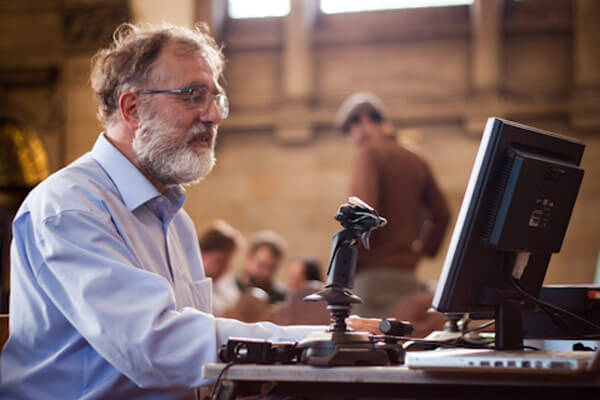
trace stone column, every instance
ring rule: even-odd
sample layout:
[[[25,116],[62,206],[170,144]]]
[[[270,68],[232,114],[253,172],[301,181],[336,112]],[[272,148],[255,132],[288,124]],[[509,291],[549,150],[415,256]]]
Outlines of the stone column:
[[[489,115],[498,109],[498,92],[501,81],[501,61],[502,37],[501,24],[503,0],[474,0],[471,9],[472,48],[471,57],[471,71],[472,97],[466,112],[465,126],[468,132],[480,133]]]
[[[596,0],[576,0],[573,25],[574,29],[574,86],[570,119],[572,126],[581,129],[598,129],[600,125],[600,23],[600,2]]]
[[[204,22],[209,25],[213,35],[219,43],[222,42],[226,23],[228,15],[228,0],[194,0],[196,9],[195,20],[199,22]]]
[[[307,141],[312,137],[311,114],[311,102],[314,96],[314,78],[312,48],[312,32],[318,9],[318,0],[291,0],[291,12],[285,19],[284,28],[282,62],[282,88],[279,120],[276,129],[276,137],[281,141],[295,143]]]

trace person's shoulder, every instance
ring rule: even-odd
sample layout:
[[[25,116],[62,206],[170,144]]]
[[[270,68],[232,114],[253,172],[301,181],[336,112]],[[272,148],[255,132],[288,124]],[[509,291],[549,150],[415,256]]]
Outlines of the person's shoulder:
[[[359,151],[367,154],[378,155],[378,154],[408,158],[413,159],[420,162],[427,163],[427,158],[423,149],[415,142],[403,139],[402,136],[392,135],[386,135],[384,136],[370,139],[364,142]]]
[[[384,152],[389,150],[389,143],[386,143],[376,138],[369,138],[356,147],[355,156],[358,159],[366,159],[364,160],[373,159],[378,159],[380,155]]]
[[[423,148],[413,141],[401,139],[397,141],[397,145],[399,149],[412,158],[417,162],[422,164],[427,167],[429,164],[428,156],[427,155]]]
[[[40,222],[46,218],[59,215],[65,212],[96,212],[103,207],[104,199],[115,194],[114,186],[99,164],[88,153],[65,167],[55,172],[39,184],[28,194],[16,216],[27,211],[36,221]]]

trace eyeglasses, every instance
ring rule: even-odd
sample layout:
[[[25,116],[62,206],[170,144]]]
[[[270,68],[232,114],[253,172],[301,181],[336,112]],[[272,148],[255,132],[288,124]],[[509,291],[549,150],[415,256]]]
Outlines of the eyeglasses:
[[[214,101],[222,120],[228,117],[229,111],[229,101],[226,95],[222,94],[216,94],[210,93],[206,87],[202,86],[197,86],[184,89],[158,90],[146,90],[137,92],[140,94],[175,94],[184,95],[185,101],[194,106],[199,108],[203,112],[207,110],[213,101]]]

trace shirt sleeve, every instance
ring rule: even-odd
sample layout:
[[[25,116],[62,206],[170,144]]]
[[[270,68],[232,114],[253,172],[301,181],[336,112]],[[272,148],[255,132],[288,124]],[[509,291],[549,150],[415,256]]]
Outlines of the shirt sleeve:
[[[366,146],[361,146],[356,154],[352,165],[350,183],[350,195],[358,197],[376,210],[379,206],[379,179],[376,164],[375,154],[371,149]]]
[[[40,261],[35,267],[39,284],[54,304],[74,327],[99,354],[140,387],[194,387],[206,383],[201,377],[201,366],[206,363],[217,362],[217,348],[231,335],[278,340],[297,340],[318,327],[281,327],[268,323],[247,324],[232,320],[220,319],[192,308],[175,309],[175,301],[170,282],[162,276],[137,268],[135,257],[110,221],[89,212],[76,211],[62,213],[44,220],[33,228]]]
[[[440,246],[450,218],[450,214],[446,200],[444,196],[436,182],[429,166],[427,166],[427,171],[428,175],[423,198],[424,204],[428,211],[431,221],[431,228],[424,239],[422,252],[432,257],[436,254]]]

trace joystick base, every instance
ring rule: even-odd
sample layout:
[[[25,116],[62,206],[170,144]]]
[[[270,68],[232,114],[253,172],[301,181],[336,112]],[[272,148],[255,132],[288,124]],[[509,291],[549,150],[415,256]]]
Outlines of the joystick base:
[[[314,333],[309,335],[297,344],[299,352],[299,362],[317,366],[346,366],[369,365],[393,365],[402,364],[404,360],[404,351],[401,345],[381,342],[373,342],[369,334],[349,331],[351,332],[336,332]]]

